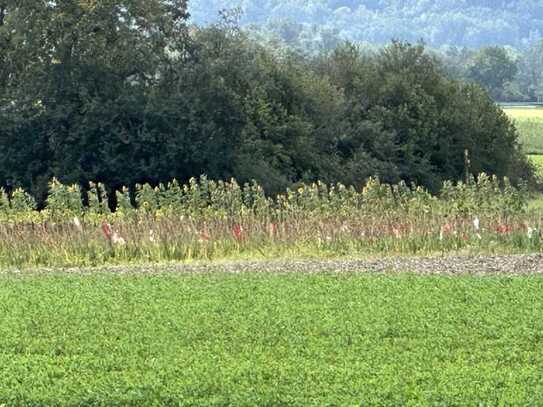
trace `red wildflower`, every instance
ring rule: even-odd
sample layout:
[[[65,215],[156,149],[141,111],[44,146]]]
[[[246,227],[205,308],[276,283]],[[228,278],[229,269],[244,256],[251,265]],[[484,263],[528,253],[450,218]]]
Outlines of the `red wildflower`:
[[[442,226],[440,230],[439,239],[442,240],[447,236],[451,235],[453,232],[453,225],[449,223],[446,223],[446,224]]]
[[[496,232],[500,234],[506,234],[512,232],[512,228],[510,226],[506,225],[500,225],[496,228]]]
[[[234,237],[238,242],[244,240],[244,231],[242,226],[238,224],[235,224],[232,229],[232,234],[233,232]]]
[[[107,240],[111,242],[111,240],[113,233],[111,226],[111,225],[104,220],[102,222],[102,230],[104,235],[106,239]]]
[[[273,223],[270,223],[269,228],[269,233],[270,237],[274,237],[277,233],[278,229],[277,224]]]

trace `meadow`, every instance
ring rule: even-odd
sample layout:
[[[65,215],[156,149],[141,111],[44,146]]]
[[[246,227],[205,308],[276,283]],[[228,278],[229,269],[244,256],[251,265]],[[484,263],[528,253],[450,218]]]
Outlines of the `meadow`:
[[[513,107],[515,108],[505,108],[504,110],[514,121],[520,135],[520,140],[526,153],[532,155],[536,155],[543,154],[543,108]]]
[[[51,405],[191,405],[195,406],[314,405],[537,405],[543,404],[542,343],[543,278],[495,276],[491,277],[342,274],[221,274],[181,275],[93,274],[89,275],[29,274],[4,274],[0,276],[0,301],[2,305],[0,337],[0,404],[24,406]]]
[[[302,184],[274,198],[266,197],[258,184],[239,185],[234,180],[215,182],[203,177],[181,185],[175,181],[153,188],[148,185],[137,185],[133,201],[128,188],[116,192],[117,208],[112,212],[107,205],[106,187],[92,183],[88,191],[81,191],[77,185],[64,185],[54,179],[51,183],[46,208],[37,212],[33,198],[22,190],[0,193],[0,267],[70,267],[112,264],[184,262],[199,260],[248,259],[318,257],[359,257],[379,255],[427,255],[445,253],[523,253],[540,251],[543,244],[541,211],[528,211],[525,191],[514,188],[508,181],[481,174],[478,178],[456,184],[445,182],[438,197],[421,188],[404,184],[388,185],[371,178],[361,189],[348,188],[340,184]],[[84,206],[81,197],[86,194],[88,205]]]

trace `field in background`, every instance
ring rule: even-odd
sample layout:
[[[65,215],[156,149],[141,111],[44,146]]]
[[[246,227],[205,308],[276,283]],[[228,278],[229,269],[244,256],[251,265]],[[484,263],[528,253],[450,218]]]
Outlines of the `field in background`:
[[[208,274],[194,275],[165,275],[155,276],[102,274],[86,275],[0,275],[0,302],[5,309],[0,331],[0,405],[203,405],[207,406],[298,405],[543,405],[543,394],[541,333],[543,329],[543,279],[526,277],[467,277],[308,274]]]
[[[539,176],[543,177],[543,154],[533,154],[529,155],[529,158],[536,166],[537,167]]]
[[[512,107],[510,108],[504,108],[504,110],[515,122],[520,134],[520,139],[524,149],[527,154],[543,154],[543,108],[523,107]]]

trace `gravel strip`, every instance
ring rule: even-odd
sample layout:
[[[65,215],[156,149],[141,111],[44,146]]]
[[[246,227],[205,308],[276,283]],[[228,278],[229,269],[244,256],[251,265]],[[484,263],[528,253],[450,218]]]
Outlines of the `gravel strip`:
[[[28,271],[37,273],[62,272],[91,273],[100,272],[125,273],[198,273],[218,272],[231,273],[257,272],[270,273],[317,273],[321,272],[346,273],[366,272],[371,273],[391,273],[410,272],[424,274],[446,274],[450,275],[461,274],[486,275],[491,274],[543,274],[543,254],[525,254],[523,255],[489,256],[410,257],[387,257],[369,260],[283,260],[261,261],[221,262],[190,264],[136,265],[128,266],[113,266],[94,268],[49,269],[41,268]]]

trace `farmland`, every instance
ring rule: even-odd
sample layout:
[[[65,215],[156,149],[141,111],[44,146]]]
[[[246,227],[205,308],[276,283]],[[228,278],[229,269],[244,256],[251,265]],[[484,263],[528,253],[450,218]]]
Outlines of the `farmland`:
[[[528,154],[533,155],[543,154],[543,108],[526,108],[518,107],[516,108],[506,108],[505,111],[510,117],[514,119],[515,123],[520,134],[520,141],[523,146],[524,151]]]
[[[162,275],[112,274],[68,275],[55,273],[44,275],[1,275],[0,296],[3,306],[0,347],[0,402],[9,405],[218,405],[341,405],[376,404],[541,405],[543,393],[541,337],[543,300],[541,278],[495,276],[481,277],[400,276],[353,274],[244,274]]]
[[[443,61],[421,41],[395,41],[378,48],[338,41],[344,35],[310,30],[330,44],[315,54],[305,29],[286,21],[280,30],[308,45],[291,47],[238,26],[238,10],[224,11],[217,25],[193,26],[186,0],[0,2],[0,406],[65,406],[498,405],[543,405],[543,317],[543,202],[529,201],[541,185],[525,152],[542,155],[539,110],[510,109],[523,138],[495,100],[508,100],[511,92],[528,101],[539,88],[539,44],[525,44],[522,57],[497,46],[473,50],[447,49]],[[278,12],[295,17],[289,4],[286,9],[274,0]]]

